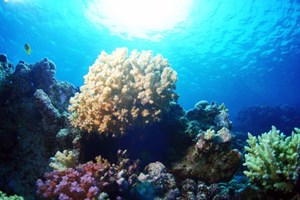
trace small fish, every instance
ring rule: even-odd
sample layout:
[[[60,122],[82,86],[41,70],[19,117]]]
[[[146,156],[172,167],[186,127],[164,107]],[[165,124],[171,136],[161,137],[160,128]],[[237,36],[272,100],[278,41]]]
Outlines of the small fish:
[[[24,47],[27,54],[30,55],[31,51],[31,47],[30,46],[28,43],[25,43]]]

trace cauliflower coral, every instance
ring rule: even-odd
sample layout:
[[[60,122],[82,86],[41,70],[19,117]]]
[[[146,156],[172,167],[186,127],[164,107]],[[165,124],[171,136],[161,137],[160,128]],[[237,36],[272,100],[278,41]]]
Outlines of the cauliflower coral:
[[[300,159],[299,155],[300,145],[300,129],[295,129],[296,133],[293,132],[291,136],[287,137],[273,126],[271,131],[263,134],[257,138],[249,133],[247,143],[250,145],[245,147],[245,150],[248,152],[245,156],[245,161],[244,165],[249,169],[243,173],[247,176],[253,181],[266,190],[280,191],[285,193],[293,190],[294,186],[298,179],[300,166]]]
[[[150,122],[159,121],[164,113],[170,108],[170,103],[177,101],[178,96],[174,91],[176,87],[177,74],[169,65],[167,60],[160,55],[152,56],[151,51],[145,51],[139,52],[135,49],[128,55],[128,48],[118,48],[110,54],[103,51],[95,62],[90,68],[88,73],[84,78],[86,83],[80,89],[80,93],[76,93],[74,97],[70,100],[69,110],[71,114],[69,118],[72,125],[88,132],[97,131],[101,134],[106,133],[110,133],[114,136],[121,135],[129,128],[136,127],[143,127]]]

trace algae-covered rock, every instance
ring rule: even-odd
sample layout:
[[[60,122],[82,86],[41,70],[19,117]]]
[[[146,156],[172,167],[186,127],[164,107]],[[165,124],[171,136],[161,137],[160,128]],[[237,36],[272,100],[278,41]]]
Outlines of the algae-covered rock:
[[[153,193],[157,196],[158,196],[162,197],[167,195],[173,193],[173,191],[177,189],[176,186],[175,177],[171,174],[167,172],[167,169],[162,163],[158,162],[153,162],[155,163],[151,163],[145,167],[144,173],[141,173],[138,177],[138,179],[141,183],[142,184],[135,189],[138,189],[141,185],[145,186],[149,184],[148,188],[154,187],[153,188]]]
[[[72,141],[74,135],[57,138],[56,136],[60,129],[68,128],[67,112],[67,107],[66,102],[69,102],[69,98],[74,95],[75,87],[55,79],[55,64],[46,58],[34,64],[28,64],[21,60],[17,65],[14,71],[6,56],[0,55],[0,74],[2,74],[0,81],[0,106],[1,110],[0,115],[0,160],[0,188],[7,193],[13,193],[22,194],[26,200],[34,199],[35,191],[35,181],[47,170],[49,158],[54,155],[57,150],[72,148]]]
[[[5,83],[7,77],[11,74],[12,74],[14,69],[12,63],[9,62],[6,55],[4,54],[0,54],[0,91],[1,91]]]
[[[202,100],[195,104],[194,109],[192,109],[186,112],[186,116],[185,116],[188,122],[187,125],[186,133],[190,135],[197,136],[201,131],[205,131],[209,129],[213,129],[217,131],[224,127],[228,129],[231,129],[232,125],[232,123],[229,118],[228,109],[225,108],[224,104],[218,105],[214,102],[213,101],[210,105],[207,101]]]
[[[179,177],[184,178],[192,178],[210,183],[214,183],[226,180],[230,180],[241,164],[242,159],[241,155],[239,151],[235,149],[231,149],[231,145],[230,143],[232,137],[228,129],[224,128],[216,132],[210,129],[201,135],[195,144],[189,148],[186,154],[180,161],[173,164],[171,171]]]

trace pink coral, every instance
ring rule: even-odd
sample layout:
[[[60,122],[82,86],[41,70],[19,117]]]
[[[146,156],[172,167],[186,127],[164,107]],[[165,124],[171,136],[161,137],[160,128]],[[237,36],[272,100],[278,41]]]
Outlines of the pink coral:
[[[89,199],[96,198],[100,192],[96,180],[98,178],[97,174],[97,170],[92,171],[87,171],[83,168],[78,168],[74,169],[70,168],[62,172],[55,170],[44,175],[45,181],[42,181],[40,178],[37,182],[37,194],[42,195],[46,199],[58,198],[59,199]],[[101,169],[100,165],[92,164],[93,165],[98,165],[93,168],[95,169]],[[91,165],[89,162],[85,165]]]
[[[118,164],[111,164],[106,160],[100,157],[96,157],[97,163],[90,162],[80,165],[75,168],[69,168],[65,170],[61,171],[55,170],[44,174],[44,180],[39,179],[36,183],[37,187],[37,194],[44,199],[75,200],[79,200],[83,199],[87,200],[92,199],[97,199],[101,192],[105,192],[109,194],[112,191],[116,192],[120,192],[124,189],[124,185],[133,184],[131,176],[135,176],[136,169],[137,167],[137,163],[124,158],[120,159]]]

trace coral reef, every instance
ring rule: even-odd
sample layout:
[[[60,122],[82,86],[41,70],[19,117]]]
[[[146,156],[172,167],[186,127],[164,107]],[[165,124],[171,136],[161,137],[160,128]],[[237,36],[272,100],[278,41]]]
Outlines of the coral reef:
[[[178,195],[179,197],[179,190],[177,187],[176,183],[175,178],[172,174],[168,173],[167,174],[167,169],[163,164],[159,162],[154,162],[156,163],[151,163],[145,167],[144,172],[139,174],[138,179],[141,182],[134,187],[136,193],[138,194],[137,197],[142,198],[146,195],[150,196],[145,198],[147,199],[153,199],[154,197],[158,198],[167,199],[175,199]],[[149,189],[153,189],[153,192],[149,192]],[[152,186],[153,188],[150,187]],[[146,193],[145,191],[146,188]]]
[[[204,131],[198,127],[197,133],[193,134],[188,134],[188,131],[190,122],[186,112],[177,103],[172,103],[170,109],[169,114],[165,115],[160,122],[153,123],[145,129],[136,128],[127,132],[127,134],[122,137],[115,138],[109,137],[97,137],[95,133],[91,134],[83,134],[81,140],[82,147],[80,152],[86,157],[92,155],[91,159],[97,155],[102,155],[108,158],[114,159],[114,156],[110,153],[115,151],[119,148],[128,150],[133,159],[140,159],[142,168],[150,163],[150,162],[161,161],[169,168],[173,163],[180,162],[187,154],[187,150],[196,146],[197,136],[204,134]],[[215,124],[216,120],[223,110],[223,108],[214,103],[213,105],[214,109],[208,109],[205,111],[200,111],[204,114],[199,116],[190,117],[194,122],[199,124],[205,121],[211,125],[214,130],[222,129]],[[232,134],[225,131],[218,132],[220,133],[228,133],[217,137],[209,144],[218,148],[220,142],[228,151],[232,148],[231,143]],[[235,163],[237,166],[231,169],[236,170],[239,164]],[[228,177],[234,173],[235,171],[228,173]],[[209,119],[203,118],[203,116],[209,116]],[[196,113],[197,112],[192,110],[188,112]],[[214,147],[209,150],[214,152]],[[207,107],[211,107],[209,103]],[[110,148],[110,152],[106,150]],[[225,151],[220,154],[225,154]],[[88,160],[82,160],[85,162]]]
[[[216,184],[206,185],[204,182],[192,180],[193,179],[186,179],[181,182],[181,188],[182,188],[180,197],[176,199],[180,200],[184,200],[189,199],[187,200],[198,199],[214,199],[214,198],[217,194],[219,191],[218,185]]]
[[[242,161],[242,157],[239,151],[231,148],[230,142],[232,137],[229,130],[224,127],[217,132],[216,134],[214,130],[209,129],[204,133],[200,135],[197,141],[194,145],[189,148],[186,154],[180,161],[173,164],[171,170],[177,177],[186,178],[193,178],[204,181],[210,183],[214,183],[226,180],[230,180],[238,169]]]
[[[65,113],[69,113],[68,109],[70,97],[74,95],[75,91],[77,91],[77,88],[73,88],[75,87],[71,84],[65,81],[56,81],[54,84],[50,85],[49,89],[48,87],[47,93],[51,101],[51,102],[58,111],[63,115],[68,115]]]
[[[169,173],[166,167],[162,163],[158,162],[154,162],[147,165],[142,173],[138,176],[138,180],[135,184],[132,189],[134,198],[131,197],[131,199],[139,199],[148,200],[152,199],[159,200],[161,199],[170,200],[176,199],[177,200],[211,199],[217,200],[244,199],[265,199],[264,193],[260,192],[258,188],[250,185],[249,181],[246,177],[240,176],[235,176],[229,183],[225,182],[210,184],[197,180],[188,178],[187,179],[179,180],[173,174]]]
[[[6,79],[6,77],[13,73],[14,68],[13,67],[13,66],[8,60],[6,55],[4,54],[0,54],[0,93],[2,88],[5,83]]]
[[[39,177],[48,169],[48,159],[52,156],[59,150],[73,147],[72,141],[75,137],[55,137],[60,130],[69,127],[66,102],[69,102],[70,97],[74,95],[76,89],[71,84],[55,80],[55,64],[46,58],[34,64],[27,64],[23,61],[20,61],[12,73],[13,65],[1,56],[1,66],[9,66],[9,73],[6,73],[5,78],[1,80],[0,99],[0,105],[1,109],[0,116],[0,161],[0,187],[4,192],[11,193],[22,194],[25,199],[34,199],[34,184]]]
[[[46,58],[45,58],[31,66],[31,69],[29,73],[29,77],[31,78],[31,83],[33,87],[41,89],[46,90],[52,85],[58,82],[55,80],[56,67],[54,63]],[[16,70],[17,72],[19,69],[17,65]]]
[[[300,163],[299,153],[300,149],[300,129],[296,129],[291,135],[287,137],[273,126],[272,128],[268,133],[264,133],[256,138],[249,133],[248,134],[249,139],[247,141],[249,145],[244,148],[247,152],[245,156],[245,161],[244,165],[249,169],[244,171],[244,174],[250,178],[256,184],[266,190],[285,192],[284,193],[292,192],[297,181],[299,177]]]
[[[251,185],[250,181],[247,177],[240,175],[236,176],[234,176],[233,179],[228,182],[222,182],[217,184],[218,186],[218,192],[214,197],[213,199],[229,199],[227,200],[236,199],[253,199],[251,200],[257,199],[255,200],[262,199],[269,199],[265,195],[258,187]]]
[[[258,199],[263,199],[263,195],[259,192],[258,188],[252,187],[249,183],[247,178],[243,178],[236,176],[230,183],[207,184],[201,181],[194,180],[188,178],[177,182],[174,174],[169,173],[166,167],[160,162],[154,162],[149,164],[144,168],[143,172],[138,175],[138,163],[130,160],[126,158],[126,151],[118,151],[119,162],[116,164],[112,164],[101,157],[96,157],[96,163],[90,162],[60,171],[55,170],[51,172],[45,173],[44,178],[37,181],[37,192],[39,199],[82,199],[86,198],[91,199],[127,199],[158,200],[162,199],[169,200],[178,199],[176,200],[197,199],[242,199],[248,197],[252,197]]]
[[[1,178],[0,187],[7,191],[25,195],[26,199],[32,199],[33,184],[37,178],[50,169],[48,165],[48,159],[60,150],[76,148],[78,152],[78,158],[67,151],[58,153],[51,160],[51,166],[58,170],[57,174],[67,171],[70,167],[75,171],[79,162],[84,163],[96,153],[106,156],[112,164],[115,158],[112,154],[117,148],[129,148],[133,158],[142,158],[144,166],[157,160],[165,162],[168,168],[173,161],[178,161],[195,142],[195,138],[209,128],[217,131],[224,127],[231,127],[227,111],[224,107],[216,104],[200,103],[193,110],[186,112],[176,103],[177,97],[174,91],[177,77],[176,72],[171,69],[166,60],[160,55],[152,56],[150,52],[140,52],[134,51],[127,55],[127,49],[118,49],[112,55],[108,55],[103,52],[86,77],[86,84],[76,96],[89,97],[88,89],[96,84],[100,88],[111,86],[112,91],[107,93],[96,90],[89,96],[97,98],[105,93],[107,96],[101,98],[111,104],[100,104],[118,106],[112,110],[108,110],[107,115],[112,114],[113,119],[109,125],[115,135],[121,134],[126,128],[130,129],[124,137],[116,138],[110,137],[98,138],[90,134],[83,134],[77,129],[69,126],[68,111],[69,99],[75,92],[75,88],[69,83],[55,80],[55,64],[46,58],[34,64],[28,64],[23,61],[19,62],[14,72],[10,70],[6,71],[2,83],[0,103],[3,109],[0,115],[0,119],[5,122],[0,125],[1,142],[0,167]],[[157,163],[148,165],[144,172],[147,181],[139,181],[134,188],[139,192],[143,188],[153,188],[154,194],[160,197],[166,196],[170,198],[180,196],[180,187],[176,186],[174,175],[167,173],[165,167]],[[188,128],[193,123],[199,124],[196,134],[189,134]],[[103,191],[98,194],[102,197],[112,194]],[[13,69],[12,65],[7,62],[0,65],[9,67]],[[112,95],[125,94],[119,99]],[[117,118],[120,111],[124,118]],[[125,108],[132,109],[126,115]],[[92,110],[84,109],[91,114]],[[169,183],[169,188],[163,185]],[[143,129],[147,123],[147,129]],[[156,168],[161,169],[154,172]],[[91,147],[91,151],[86,150]],[[159,179],[154,178],[159,175]],[[75,98],[71,101],[75,102]]]
[[[61,118],[61,114],[59,112],[53,105],[50,99],[46,93],[41,89],[36,89],[36,90],[33,96],[34,96],[36,105],[39,110],[40,110],[42,118],[51,122],[57,123],[60,118]],[[47,123],[46,121],[45,123]]]
[[[134,195],[135,199],[139,199],[148,200],[153,199],[158,200],[162,199],[167,200],[193,200],[197,199],[220,200],[245,199],[267,199],[267,196],[256,187],[251,185],[249,181],[250,180],[243,176],[235,176],[231,181],[227,182],[223,182],[211,184],[206,183],[198,180],[190,179],[186,179],[176,182],[176,185],[173,184],[174,175],[169,173],[165,170],[159,170],[165,168],[160,168],[161,164],[155,163],[151,163],[148,165],[158,166],[153,168],[154,173],[151,173],[152,170],[146,171],[145,169],[142,178],[142,179],[147,181],[137,182],[133,188],[133,192],[141,195]],[[159,191],[168,191],[163,193],[158,193],[154,188],[163,188]],[[166,182],[167,183],[171,183],[170,187]]]
[[[97,163],[90,162],[80,165],[74,168],[70,168],[60,171],[55,170],[44,174],[44,181],[40,179],[37,182],[37,194],[44,199],[97,199],[100,195],[104,196],[104,192],[110,199],[121,199],[122,195],[127,195],[126,193],[135,182],[137,178],[138,161],[130,161],[126,156],[126,151],[118,151],[119,159],[117,164],[111,164],[100,156],[96,158]]]
[[[237,116],[234,122],[233,130],[245,133],[249,132],[254,135],[259,135],[260,133],[269,131],[270,127],[273,125],[283,132],[289,135],[293,131],[294,127],[298,127],[300,124],[300,112],[299,108],[289,106],[282,104],[284,105],[269,106],[265,105],[261,105],[244,108],[237,113]]]
[[[224,103],[219,106],[214,102],[213,101],[210,105],[207,101],[202,100],[195,104],[194,109],[187,111],[186,116],[188,123],[188,127],[185,132],[194,137],[198,135],[203,131],[204,131],[208,129],[213,129],[217,131],[222,128],[225,127],[229,129],[231,129],[232,125],[232,123],[229,118],[228,109],[226,109]]]
[[[95,62],[90,68],[89,72],[85,77],[85,85],[80,88],[80,93],[76,93],[75,97],[71,98],[69,109],[71,113],[70,118],[71,124],[81,129],[89,132],[94,131],[101,133],[110,133],[115,136],[123,134],[128,128],[135,127],[142,127],[151,122],[161,120],[163,114],[169,110],[171,101],[177,101],[177,96],[174,91],[177,78],[177,74],[169,65],[166,59],[159,55],[153,57],[151,51],[143,51],[140,53],[135,50],[128,55],[128,50],[125,48],[118,48],[109,55],[103,51]]]
[[[192,110],[186,111],[176,102],[178,97],[174,91],[177,78],[176,72],[171,69],[167,61],[160,55],[152,56],[150,51],[137,52],[133,50],[129,55],[126,48],[116,49],[110,56],[103,51],[85,78],[85,84],[75,96],[70,100],[76,91],[73,85],[55,79],[55,64],[48,59],[44,59],[32,65],[20,60],[14,72],[12,64],[8,63],[7,58],[0,56],[2,72],[0,95],[0,121],[6,122],[0,124],[0,189],[8,194],[22,194],[25,199],[93,199],[178,199],[227,199],[244,197],[248,195],[255,196],[256,189],[245,186],[249,182],[216,183],[222,181],[229,181],[241,165],[241,155],[232,145],[235,135],[230,131],[232,126],[228,112],[224,105],[218,105],[214,102],[199,101]],[[119,151],[115,156],[117,149],[128,149],[130,159],[126,158],[126,152]],[[104,157],[96,157],[96,162],[89,162],[99,154]],[[138,170],[138,166],[145,168],[141,174]],[[140,159],[139,163],[130,160]]]

